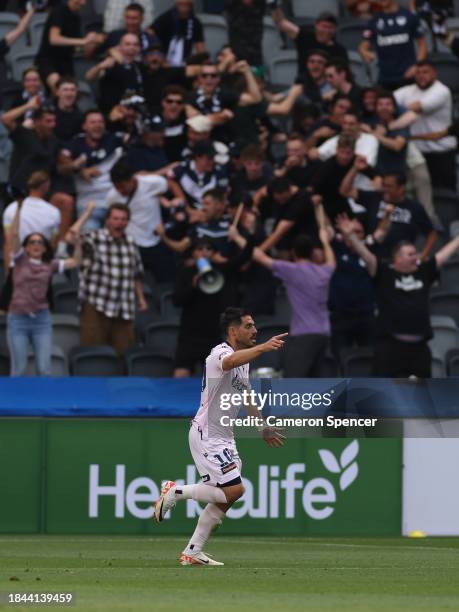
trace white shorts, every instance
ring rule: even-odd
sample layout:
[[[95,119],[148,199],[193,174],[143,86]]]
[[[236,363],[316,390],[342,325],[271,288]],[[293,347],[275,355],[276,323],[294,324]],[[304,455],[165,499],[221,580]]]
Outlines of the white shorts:
[[[224,485],[241,476],[241,471],[242,463],[235,444],[233,440],[202,440],[201,433],[197,426],[192,425],[189,434],[189,440],[190,450],[194,460],[197,469],[203,482],[213,486]]]

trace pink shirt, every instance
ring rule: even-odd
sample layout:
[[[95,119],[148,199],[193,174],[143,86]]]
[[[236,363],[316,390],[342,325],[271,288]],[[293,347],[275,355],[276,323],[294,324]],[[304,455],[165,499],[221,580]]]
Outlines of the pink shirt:
[[[13,285],[13,293],[9,308],[9,313],[14,314],[28,314],[37,312],[41,310],[49,308],[47,297],[48,288],[52,276],[55,272],[63,270],[63,261],[55,260],[48,263],[29,258],[23,249],[14,256]]]

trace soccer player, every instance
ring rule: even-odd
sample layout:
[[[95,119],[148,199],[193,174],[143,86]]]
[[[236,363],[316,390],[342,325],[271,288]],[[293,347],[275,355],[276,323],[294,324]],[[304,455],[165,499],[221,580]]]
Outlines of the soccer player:
[[[161,522],[167,513],[179,500],[190,499],[207,503],[199,518],[195,531],[179,559],[180,565],[207,565],[220,566],[224,564],[208,557],[202,550],[212,531],[220,525],[226,512],[245,492],[241,477],[241,461],[236,446],[232,427],[222,425],[220,416],[227,415],[231,419],[237,416],[240,407],[234,406],[222,412],[220,408],[220,398],[225,394],[239,393],[249,388],[249,363],[264,353],[283,348],[285,333],[273,337],[265,343],[256,346],[257,330],[252,316],[241,308],[227,307],[221,317],[221,325],[226,341],[214,347],[205,362],[200,406],[191,426],[189,436],[190,449],[202,482],[197,484],[178,486],[172,481],[166,481],[163,485],[160,498],[154,505],[154,522]],[[260,425],[259,430],[269,447],[281,447],[285,437],[275,429]],[[256,406],[246,406],[247,414],[262,418]]]

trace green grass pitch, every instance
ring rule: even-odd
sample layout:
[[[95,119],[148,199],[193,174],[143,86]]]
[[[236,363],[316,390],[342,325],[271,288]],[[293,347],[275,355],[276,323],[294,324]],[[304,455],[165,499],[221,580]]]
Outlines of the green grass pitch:
[[[39,607],[5,605],[5,592],[73,592],[77,601],[69,610],[184,611],[297,611],[422,611],[459,610],[459,538],[393,539],[274,537],[228,537],[216,534],[205,551],[226,563],[225,567],[179,567],[176,557],[186,542],[186,537],[72,536],[2,536],[0,540],[0,589],[3,599],[1,609],[30,611]]]

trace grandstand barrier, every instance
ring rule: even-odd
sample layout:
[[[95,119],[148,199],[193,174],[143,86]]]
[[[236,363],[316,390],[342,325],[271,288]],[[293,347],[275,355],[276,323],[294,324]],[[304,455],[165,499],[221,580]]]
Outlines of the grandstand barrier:
[[[0,508],[0,533],[97,534],[190,534],[201,508],[193,499],[178,504],[171,517],[158,526],[152,523],[152,503],[158,498],[162,480],[170,479],[193,484],[199,479],[189,451],[187,435],[191,416],[196,412],[201,382],[197,379],[87,378],[88,379],[5,379],[0,382],[0,481],[3,493]],[[242,461],[246,495],[231,508],[223,530],[227,534],[255,534],[347,536],[395,536],[427,525],[431,534],[459,535],[459,498],[453,484],[458,446],[439,439],[434,463],[427,439],[440,435],[453,438],[451,423],[455,425],[458,438],[457,379],[430,380],[413,383],[380,379],[311,379],[299,381],[265,380],[253,381],[253,389],[274,390],[288,384],[290,389],[308,389],[323,396],[335,390],[337,397],[322,415],[379,414],[396,423],[385,437],[374,437],[365,429],[348,429],[341,434],[319,430],[309,436],[290,434],[283,449],[269,449],[259,437],[238,436],[238,448]],[[436,485],[439,511],[426,513],[418,502]],[[404,424],[409,423],[409,440],[402,438]],[[400,429],[397,425],[397,416],[409,417]]]
[[[158,498],[162,480],[170,478],[189,483],[196,482],[198,478],[188,447],[188,422],[183,419],[109,419],[3,418],[0,430],[0,475],[4,494],[0,510],[0,532],[5,533],[93,534],[191,534],[201,507],[193,499],[178,504],[170,519],[157,526],[152,522],[153,502]],[[401,475],[402,443],[401,439],[304,439],[294,438],[282,449],[270,449],[259,439],[241,439],[237,446],[244,462],[243,471],[246,495],[230,509],[224,529],[225,534],[334,535],[399,535],[401,531]]]

